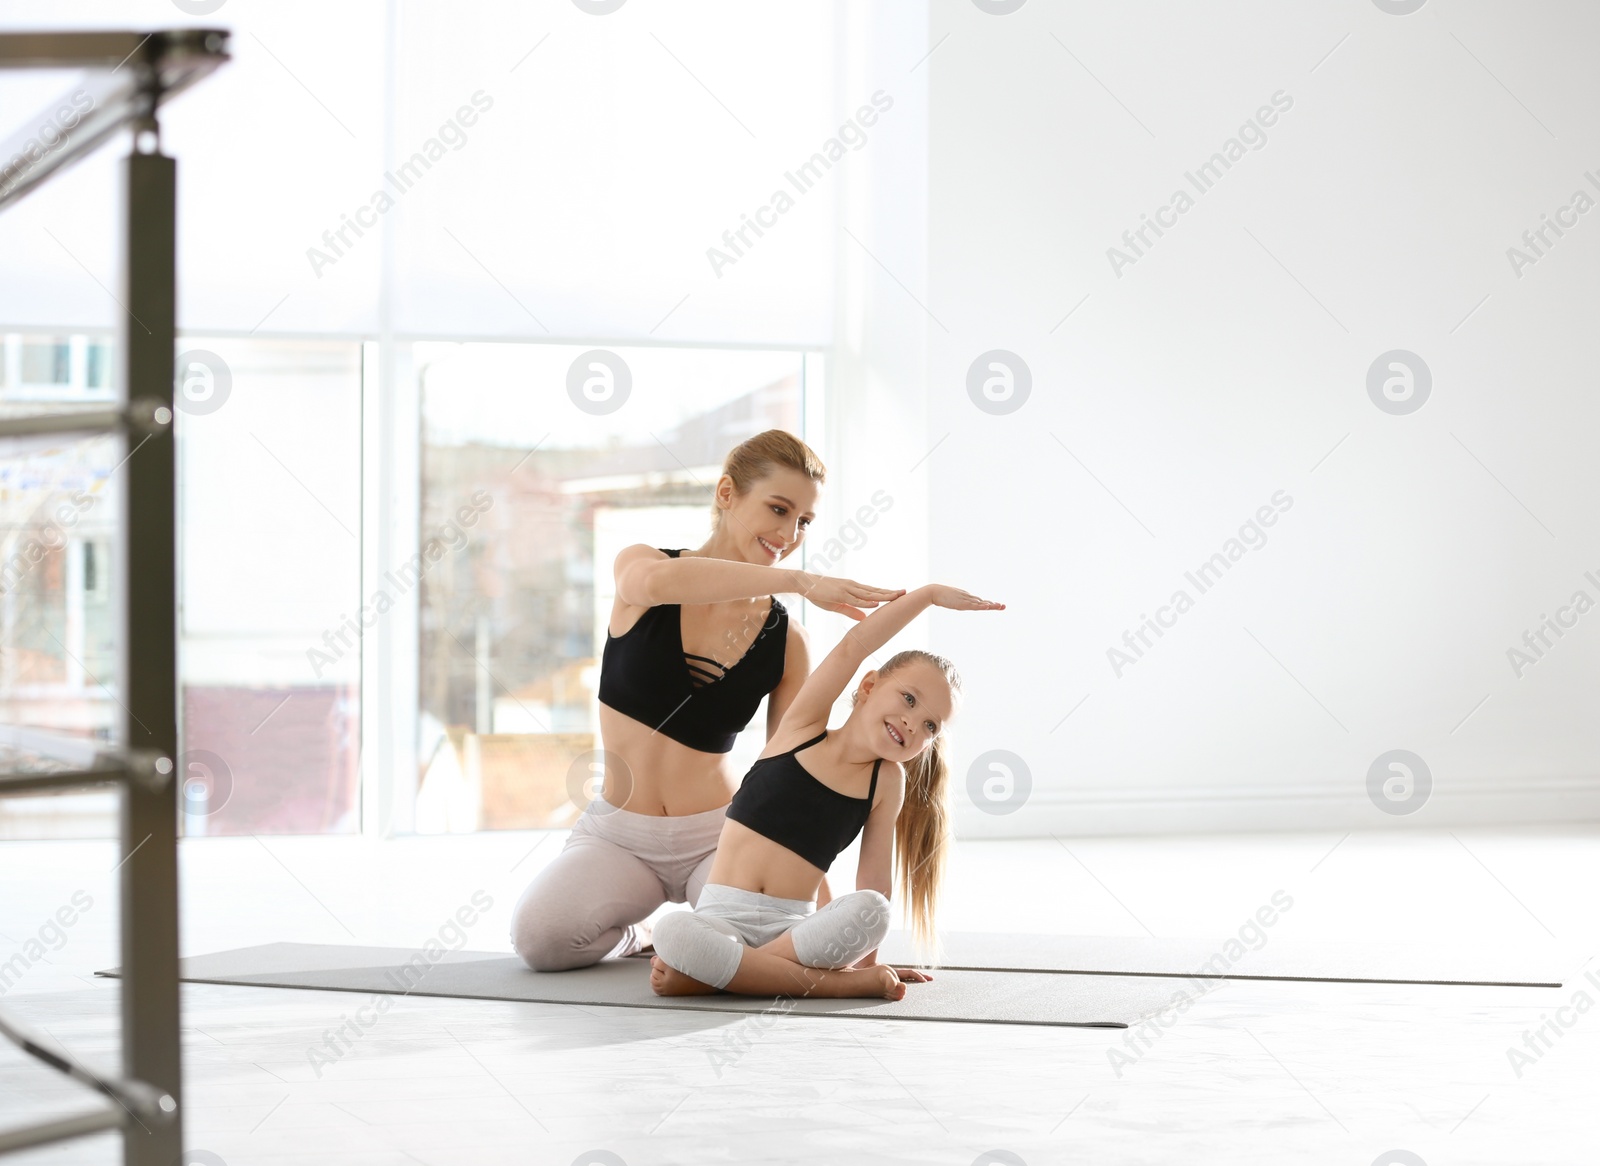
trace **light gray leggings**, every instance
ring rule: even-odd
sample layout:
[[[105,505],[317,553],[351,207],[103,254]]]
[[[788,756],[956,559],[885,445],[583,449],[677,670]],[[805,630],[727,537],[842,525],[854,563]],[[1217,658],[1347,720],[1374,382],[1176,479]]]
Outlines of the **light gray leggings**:
[[[509,932],[513,949],[534,971],[557,971],[593,965],[606,958],[632,955],[644,946],[637,924],[666,902],[696,902],[712,865],[726,811],[724,806],[693,815],[655,816],[619,809],[598,795],[578,818],[562,850],[524,890],[513,911]]]
[[[815,968],[845,968],[880,946],[890,927],[889,900],[876,890],[859,890],[832,899],[819,910],[811,901],[780,898],[721,884],[705,884],[694,910],[669,913],[657,921],[652,936],[657,955],[669,966],[701,982],[720,989],[726,988],[740,967],[745,947],[761,947],[789,931],[799,963]]]

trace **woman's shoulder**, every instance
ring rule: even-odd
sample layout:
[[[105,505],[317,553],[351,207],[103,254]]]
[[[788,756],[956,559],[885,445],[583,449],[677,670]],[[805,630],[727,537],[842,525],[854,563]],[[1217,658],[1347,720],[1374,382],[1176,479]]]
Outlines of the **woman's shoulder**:
[[[613,577],[616,582],[612,611],[607,626],[608,638],[621,638],[657,610],[672,605],[630,603],[623,595],[623,577],[625,572],[636,564],[647,561],[662,561],[669,557],[677,557],[677,551],[655,547],[649,544],[635,543],[624,548],[616,555]]]
[[[678,557],[681,553],[681,548],[663,548],[642,542],[628,545],[617,553],[615,563],[619,568],[636,560],[643,559],[653,559],[658,560],[670,557]]]

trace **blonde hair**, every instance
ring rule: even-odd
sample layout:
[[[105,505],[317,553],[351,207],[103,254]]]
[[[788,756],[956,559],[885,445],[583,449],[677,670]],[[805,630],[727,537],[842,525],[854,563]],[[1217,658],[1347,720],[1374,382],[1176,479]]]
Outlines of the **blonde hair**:
[[[942,732],[907,765],[904,802],[895,826],[896,892],[907,905],[906,912],[911,921],[914,943],[920,951],[937,953],[939,944],[935,923],[937,901],[946,872],[951,839],[951,798],[948,732]],[[961,681],[952,663],[946,658],[917,648],[897,652],[878,670],[880,679],[917,660],[929,664],[940,671],[954,694],[961,694]]]
[[[735,496],[746,496],[756,483],[781,467],[793,469],[807,476],[819,484],[825,481],[825,468],[819,457],[806,443],[787,431],[774,428],[762,432],[742,442],[729,452],[724,463],[722,474],[732,478]],[[723,511],[713,500],[713,529],[720,529]]]

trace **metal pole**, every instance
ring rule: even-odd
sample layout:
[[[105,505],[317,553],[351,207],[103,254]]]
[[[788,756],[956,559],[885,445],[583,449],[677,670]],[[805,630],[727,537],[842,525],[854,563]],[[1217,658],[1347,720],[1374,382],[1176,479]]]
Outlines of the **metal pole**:
[[[153,97],[145,120],[134,123],[134,151],[122,160],[122,315],[120,323],[121,405],[138,404],[152,419],[148,437],[126,461],[121,515],[124,534],[118,606],[119,692],[124,709],[123,742],[129,748],[152,750],[165,761],[166,772],[129,777],[122,802],[123,861],[120,878],[122,981],[121,993],[124,1075],[165,1090],[178,1104],[176,1119],[163,1127],[130,1121],[124,1137],[125,1166],[172,1166],[181,1158],[183,1125],[178,972],[176,634],[174,392],[175,340],[175,160],[158,152]],[[141,436],[130,429],[125,445],[132,450]]]

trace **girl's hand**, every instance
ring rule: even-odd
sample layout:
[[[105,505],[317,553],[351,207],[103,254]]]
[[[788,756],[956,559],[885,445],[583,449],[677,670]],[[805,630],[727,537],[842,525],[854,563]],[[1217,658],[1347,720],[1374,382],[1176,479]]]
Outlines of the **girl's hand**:
[[[906,593],[905,589],[887,589],[870,586],[853,580],[797,571],[797,592],[814,605],[846,615],[859,622],[867,618],[862,608],[871,608],[898,598]]]
[[[934,979],[932,975],[915,968],[894,968],[896,974],[902,982],[928,982]]]
[[[934,605],[954,610],[1005,610],[1004,604],[979,598],[962,589],[947,585],[930,584],[931,601]]]

